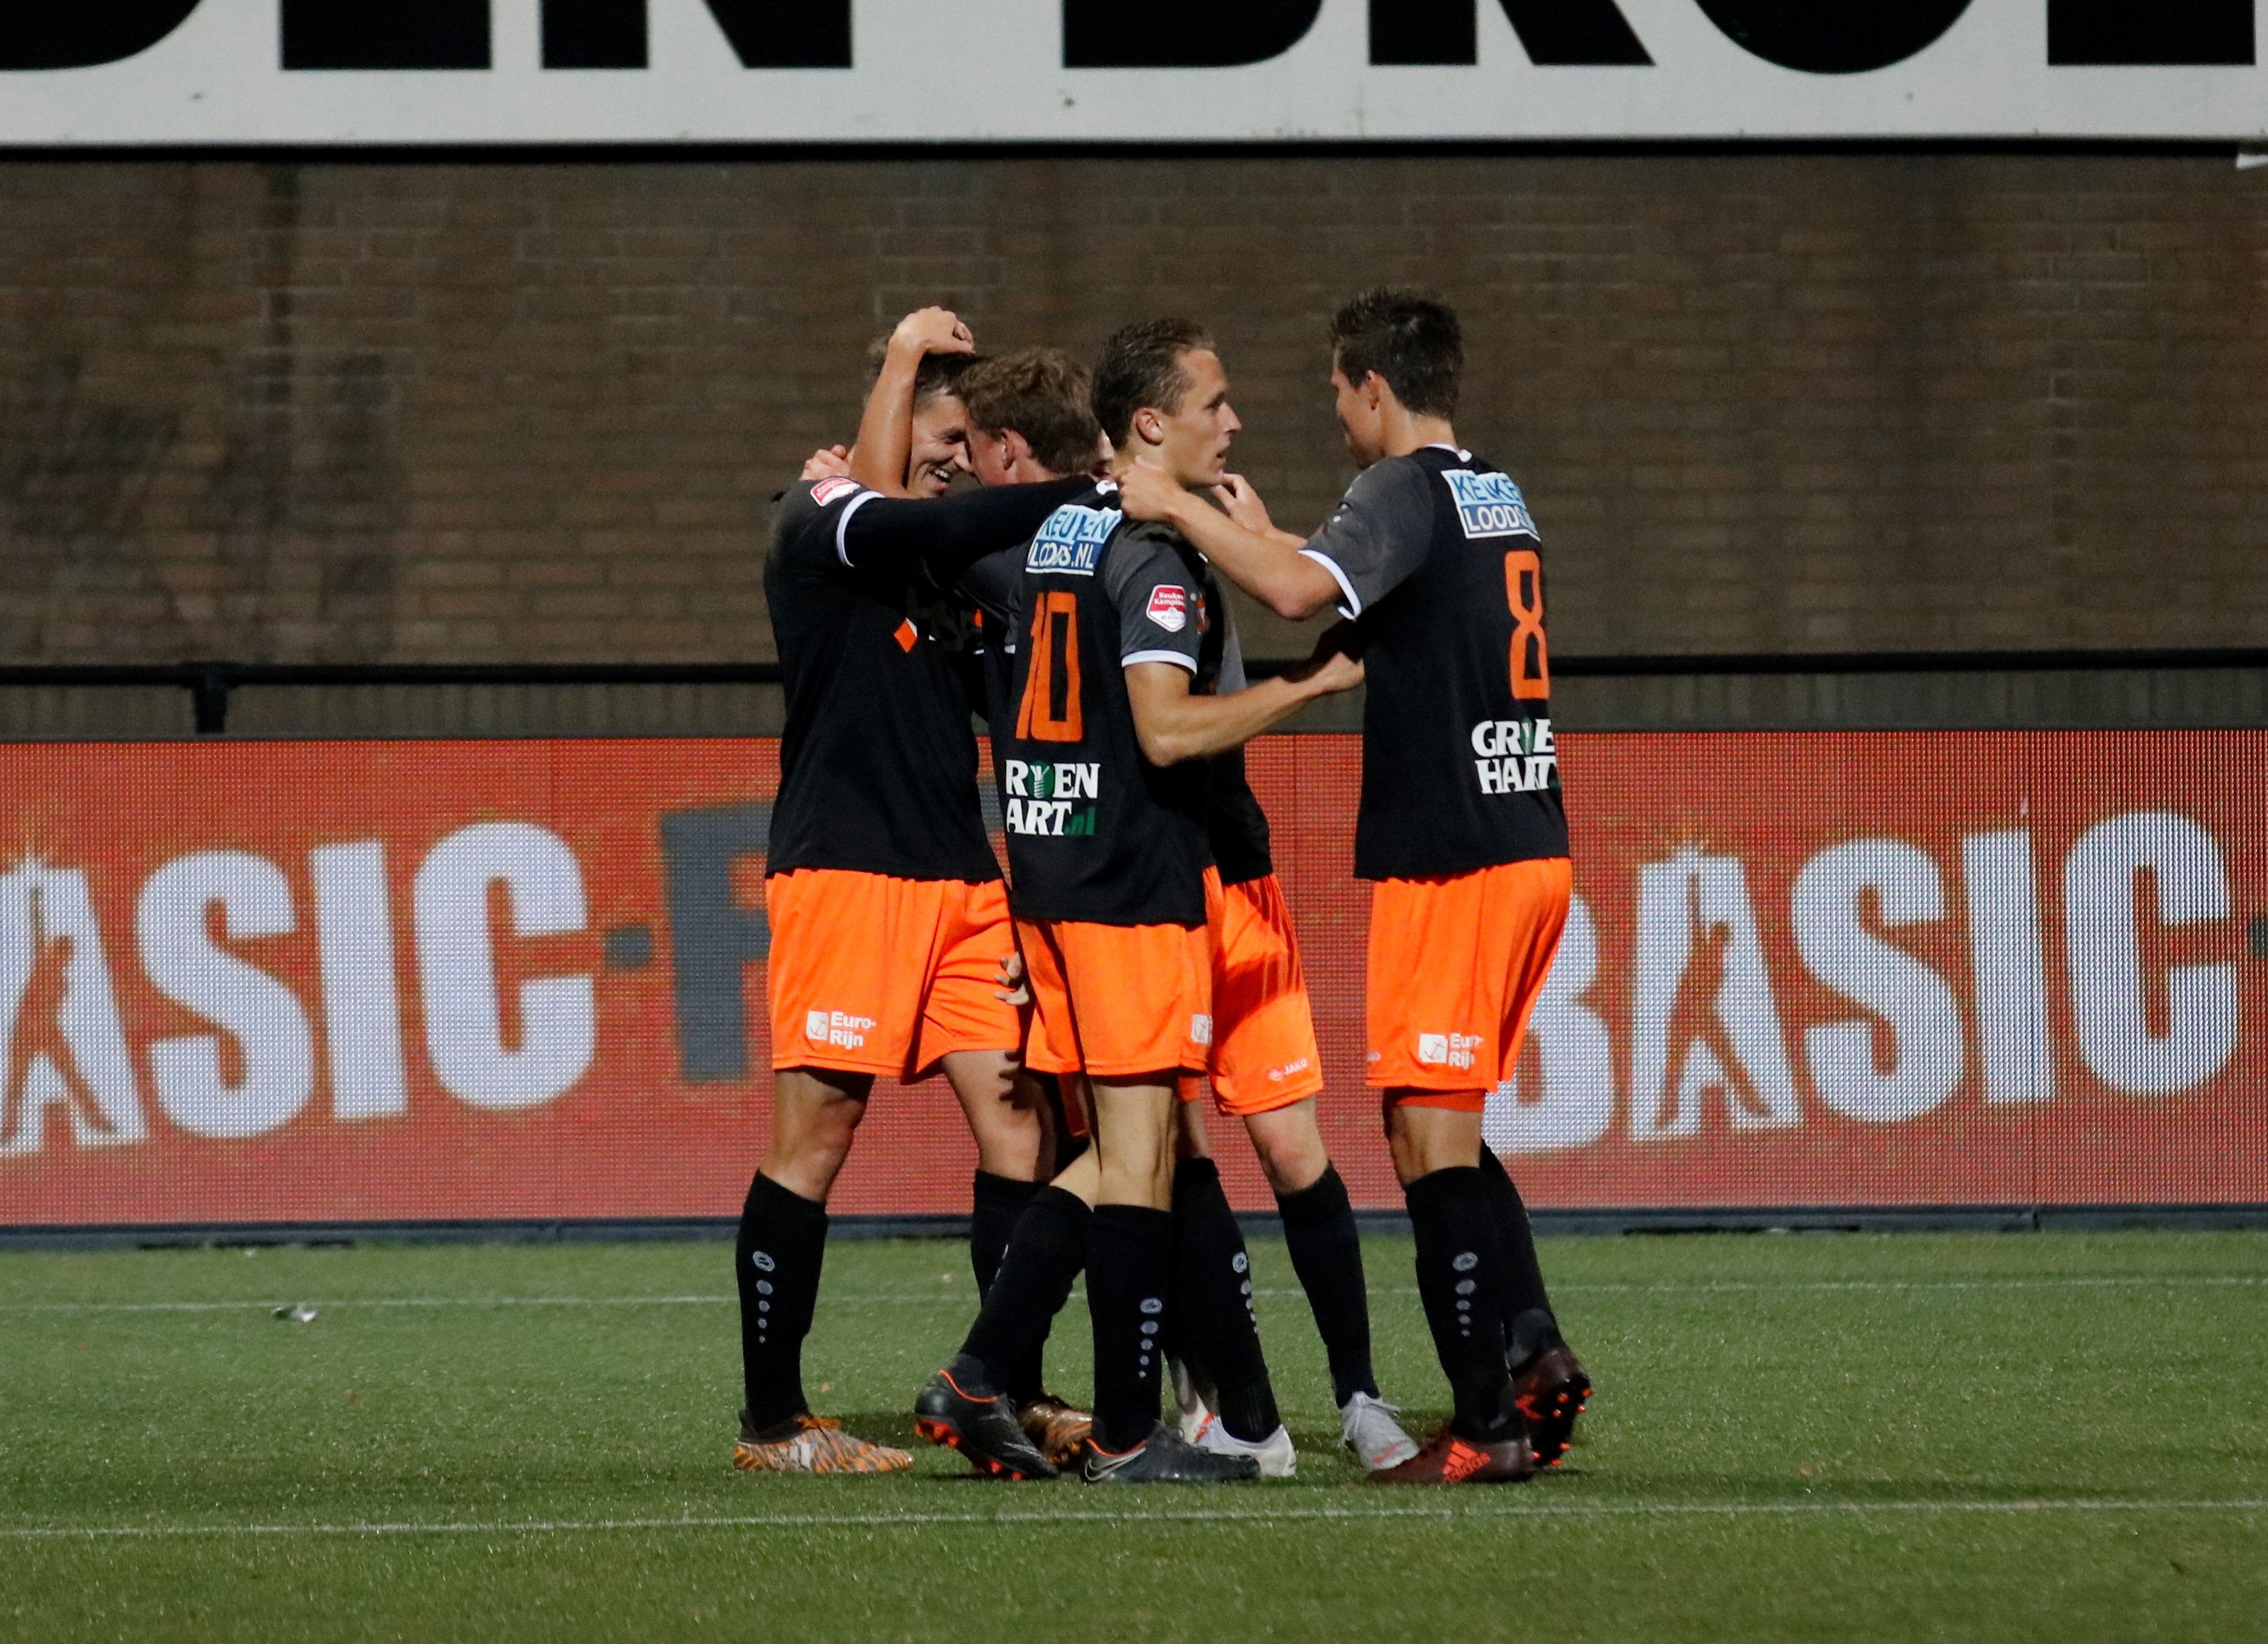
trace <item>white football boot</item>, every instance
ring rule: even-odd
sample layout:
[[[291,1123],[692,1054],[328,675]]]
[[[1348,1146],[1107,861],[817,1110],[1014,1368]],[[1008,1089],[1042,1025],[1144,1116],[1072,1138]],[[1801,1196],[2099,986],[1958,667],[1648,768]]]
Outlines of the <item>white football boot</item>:
[[[1248,1456],[1257,1462],[1261,1478],[1291,1478],[1296,1474],[1296,1450],[1286,1428],[1280,1424],[1267,1438],[1256,1443],[1234,1437],[1217,1418],[1209,1418],[1197,1437],[1193,1441],[1197,1449],[1222,1456]]]
[[[1420,1448],[1395,1419],[1399,1408],[1368,1394],[1358,1392],[1341,1408],[1344,1443],[1369,1472],[1385,1471],[1416,1456]]]
[[[1176,1432],[1186,1443],[1199,1444],[1205,1431],[1217,1425],[1217,1419],[1209,1404],[1205,1390],[1197,1385],[1185,1362],[1176,1356],[1169,1360],[1171,1383],[1177,1408]]]

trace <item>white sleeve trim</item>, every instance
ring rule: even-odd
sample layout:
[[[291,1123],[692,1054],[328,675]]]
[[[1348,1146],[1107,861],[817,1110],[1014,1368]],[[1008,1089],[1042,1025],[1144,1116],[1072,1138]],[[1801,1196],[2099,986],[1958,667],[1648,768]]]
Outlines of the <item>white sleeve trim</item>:
[[[1312,548],[1304,548],[1299,550],[1300,554],[1323,566],[1331,575],[1344,597],[1339,608],[1341,615],[1350,619],[1359,617],[1363,608],[1362,602],[1346,575],[1339,565],[1324,553]]]
[[[1179,652],[1162,650],[1149,650],[1128,653],[1122,658],[1122,666],[1130,667],[1138,663],[1152,662],[1166,663],[1182,667],[1194,675],[1198,671],[1196,660]]]
[[[880,493],[870,490],[864,490],[849,501],[839,516],[836,534],[836,549],[840,562],[846,567],[852,567],[847,550],[847,529],[852,517],[862,506],[876,498]]]

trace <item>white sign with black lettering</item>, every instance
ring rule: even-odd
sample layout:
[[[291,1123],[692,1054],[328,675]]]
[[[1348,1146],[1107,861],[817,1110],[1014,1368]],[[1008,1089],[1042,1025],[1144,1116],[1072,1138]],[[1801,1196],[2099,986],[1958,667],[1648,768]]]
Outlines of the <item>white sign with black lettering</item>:
[[[353,4],[336,0],[107,0],[101,4],[0,7],[0,143],[22,145],[1710,138],[2103,137],[2248,138],[2268,135],[2268,80],[2257,61],[2255,0],[1167,0],[1131,11],[1110,0],[984,0],[954,8],[914,0],[424,0],[413,4]]]

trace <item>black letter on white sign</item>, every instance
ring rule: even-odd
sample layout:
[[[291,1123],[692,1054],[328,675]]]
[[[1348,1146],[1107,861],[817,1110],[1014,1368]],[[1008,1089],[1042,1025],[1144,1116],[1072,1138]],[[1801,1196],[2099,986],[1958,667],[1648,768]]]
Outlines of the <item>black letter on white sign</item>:
[[[121,61],[143,52],[171,34],[199,4],[197,0],[98,0],[93,4],[13,4],[0,11],[0,70],[33,70],[99,66]]]
[[[282,63],[284,70],[486,70],[491,65],[489,0],[390,0],[385,4],[357,4],[350,0],[282,0]]]
[[[1538,66],[1645,66],[1653,61],[1613,0],[1498,0],[1529,58]],[[1370,62],[1375,65],[1469,65],[1477,62],[1476,0],[1369,0]]]
[[[546,70],[640,70],[649,66],[645,0],[543,0],[541,13],[541,62]]]
[[[2146,6],[2129,0],[2049,0],[2048,54],[2051,66],[2251,65],[2256,62],[2255,13],[2252,0],[2154,0]]]
[[[1967,10],[1970,0],[1842,0],[1842,4],[1821,5],[1815,0],[1697,0],[1702,10],[1726,36],[1755,55],[1788,69],[1820,74],[1865,73],[1904,62],[1939,40]]]
[[[1320,10],[1322,0],[1155,0],[1143,10],[1145,26],[1138,33],[1129,28],[1127,9],[1111,0],[1063,0],[1065,68],[1190,68],[1237,66],[1258,63],[1282,55],[1307,33]]]

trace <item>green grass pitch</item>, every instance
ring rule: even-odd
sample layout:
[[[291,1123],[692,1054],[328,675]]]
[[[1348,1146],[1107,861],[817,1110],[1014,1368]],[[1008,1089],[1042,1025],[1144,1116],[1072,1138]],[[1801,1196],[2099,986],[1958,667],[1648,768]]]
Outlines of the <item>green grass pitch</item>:
[[[1319,1347],[1279,1243],[1255,1242],[1263,1331],[1302,1461],[1297,1481],[1208,1490],[1088,1491],[1072,1482],[1016,1486],[970,1479],[958,1457],[922,1445],[911,1478],[746,1478],[727,1468],[738,1369],[724,1244],[358,1248],[0,1257],[0,1640],[75,1640],[912,1639],[1532,1640],[2261,1640],[2268,1626],[2268,1236],[2106,1235],[1556,1240],[1545,1252],[1567,1323],[1602,1390],[1568,1466],[1527,1486],[1400,1493],[1366,1485],[1340,1454]],[[838,1243],[808,1359],[816,1400],[864,1432],[909,1442],[911,1393],[959,1337],[973,1298],[961,1246]],[[1427,1346],[1402,1240],[1368,1243],[1381,1377],[1422,1425],[1446,1397]],[[1051,1355],[1061,1387],[1085,1391],[1085,1309],[1075,1303]],[[313,1323],[276,1321],[272,1307],[313,1301]]]

